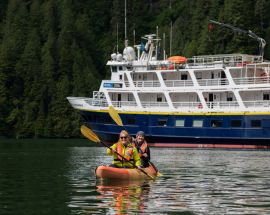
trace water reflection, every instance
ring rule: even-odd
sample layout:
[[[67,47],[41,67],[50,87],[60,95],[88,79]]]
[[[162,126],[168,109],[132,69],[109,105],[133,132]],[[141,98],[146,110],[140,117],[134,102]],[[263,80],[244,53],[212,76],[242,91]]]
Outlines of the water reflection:
[[[110,202],[109,205],[111,207],[110,212],[114,214],[127,214],[131,213],[136,214],[143,214],[146,206],[145,204],[148,200],[150,189],[150,185],[151,181],[126,181],[112,180],[108,181],[104,180],[97,180],[97,191],[100,195],[97,196],[98,199],[102,199],[103,202]]]
[[[97,166],[111,163],[111,157],[107,156],[103,147],[68,147],[55,144],[48,145],[28,144],[4,144],[0,143],[0,214],[10,215],[19,214],[25,215],[34,214],[42,214],[46,215],[57,214],[61,215],[88,214],[183,214],[213,215],[220,214],[232,215],[241,214],[252,214],[261,215],[270,214],[270,160],[269,151],[244,151],[222,150],[195,150],[152,148],[151,151],[153,162],[164,176],[154,181],[130,181],[125,183],[116,181],[110,182],[96,180],[94,171]]]

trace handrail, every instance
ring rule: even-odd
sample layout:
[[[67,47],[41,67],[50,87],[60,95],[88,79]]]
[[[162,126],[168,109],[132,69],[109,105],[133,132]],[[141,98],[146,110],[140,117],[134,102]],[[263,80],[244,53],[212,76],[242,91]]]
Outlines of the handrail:
[[[235,83],[235,84],[239,85],[256,84],[266,84],[270,83],[270,77],[268,76],[262,76],[260,77],[245,77],[237,78],[233,78],[233,80]]]
[[[199,85],[202,86],[216,86],[227,85],[229,84],[228,79],[224,78],[221,78],[217,79],[201,79],[197,80]]]
[[[186,111],[190,110],[194,111],[195,110],[201,110],[206,108],[213,110],[226,110],[224,109],[238,110],[240,106],[237,101],[220,101],[206,102],[206,106],[205,108],[201,102],[196,102],[184,101],[182,102],[172,102],[173,107],[178,110],[182,110]],[[106,100],[81,97],[68,97],[71,104],[75,107],[81,108],[82,107],[86,108],[85,104],[96,107],[108,107],[108,103]],[[256,108],[256,110],[261,109],[265,109],[265,108],[269,109],[270,105],[270,100],[248,100],[244,101],[243,100],[244,108]],[[169,104],[166,102],[144,101],[141,102],[143,108],[168,108]],[[139,107],[135,101],[112,101],[112,105],[115,107]]]

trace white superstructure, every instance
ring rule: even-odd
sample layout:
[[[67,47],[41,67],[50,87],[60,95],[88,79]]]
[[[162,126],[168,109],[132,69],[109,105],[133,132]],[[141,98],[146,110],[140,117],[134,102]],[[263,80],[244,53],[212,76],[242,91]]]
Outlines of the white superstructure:
[[[146,44],[137,45],[134,48],[129,46],[125,48],[123,54],[115,53],[111,55],[111,59],[107,63],[111,70],[111,79],[102,81],[99,91],[94,91],[92,98],[78,97],[68,97],[68,100],[75,109],[84,110],[106,110],[110,104],[122,111],[139,112],[160,112],[179,113],[190,112],[194,113],[199,112],[211,113],[220,112],[228,113],[239,112],[270,112],[270,62],[264,61],[262,56],[258,56],[242,54],[214,55],[196,56],[182,61],[158,60],[158,54],[156,42],[159,42],[155,34],[144,36],[147,40]]]

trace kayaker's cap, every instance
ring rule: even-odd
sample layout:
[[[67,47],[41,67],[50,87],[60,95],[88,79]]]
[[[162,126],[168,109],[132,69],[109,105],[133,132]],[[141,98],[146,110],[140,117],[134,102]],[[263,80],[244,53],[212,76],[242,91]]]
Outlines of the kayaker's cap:
[[[136,135],[137,136],[143,136],[144,138],[145,134],[143,131],[138,131]]]

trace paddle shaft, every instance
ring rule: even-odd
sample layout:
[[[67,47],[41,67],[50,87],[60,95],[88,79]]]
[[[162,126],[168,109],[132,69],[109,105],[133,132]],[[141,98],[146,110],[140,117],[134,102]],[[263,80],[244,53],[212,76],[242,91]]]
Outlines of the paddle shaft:
[[[115,151],[111,148],[105,143],[101,141],[100,142],[100,143],[109,149],[114,153],[116,154],[129,163],[133,165],[133,167],[139,170],[149,177],[149,178],[154,179],[154,178],[143,170],[139,168],[133,163],[128,160],[116,151]]]

